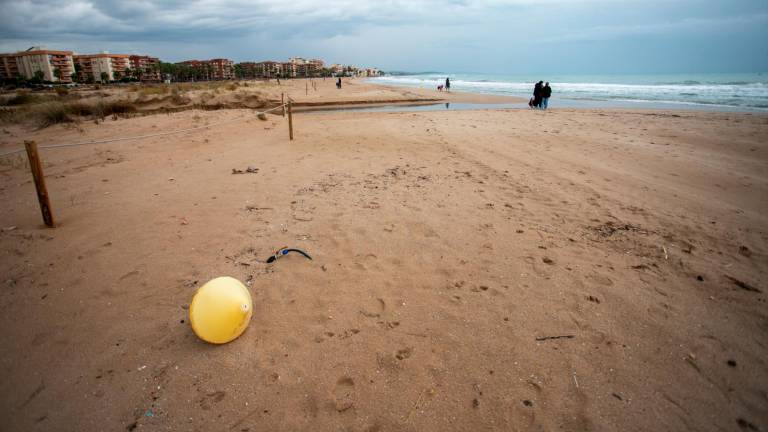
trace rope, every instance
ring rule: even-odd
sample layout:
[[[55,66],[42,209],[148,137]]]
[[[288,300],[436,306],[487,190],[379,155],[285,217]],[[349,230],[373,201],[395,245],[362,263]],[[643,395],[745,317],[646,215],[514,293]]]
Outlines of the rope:
[[[39,146],[40,149],[45,149],[71,147],[85,145],[109,143],[122,141],[135,140],[168,135],[192,131],[211,127],[238,121],[246,117],[247,113],[237,118],[216,123],[190,128],[176,130],[167,132],[129,137],[117,138],[102,140],[94,140],[81,142],[60,144],[46,145]],[[10,151],[4,153],[0,153],[0,157],[3,157],[14,154],[24,152],[24,148]],[[265,114],[280,108],[286,104],[282,104],[265,111],[256,111],[257,114]]]

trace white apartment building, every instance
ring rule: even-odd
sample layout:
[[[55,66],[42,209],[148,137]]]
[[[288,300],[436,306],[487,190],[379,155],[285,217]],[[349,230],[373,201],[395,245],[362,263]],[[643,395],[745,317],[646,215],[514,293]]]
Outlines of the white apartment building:
[[[75,69],[73,59],[72,51],[57,51],[44,49],[40,47],[32,47],[25,51],[14,53],[0,55],[3,59],[3,69],[0,74],[4,78],[11,79],[17,76],[30,80],[41,73],[44,81],[68,83],[72,81],[71,76]]]
[[[112,54],[105,52],[97,54],[81,55],[75,55],[74,60],[80,69],[81,79],[85,79],[92,76],[94,81],[102,81],[102,75],[104,72],[107,81],[112,81],[117,80],[125,76],[125,71],[130,68],[130,56],[126,54]]]

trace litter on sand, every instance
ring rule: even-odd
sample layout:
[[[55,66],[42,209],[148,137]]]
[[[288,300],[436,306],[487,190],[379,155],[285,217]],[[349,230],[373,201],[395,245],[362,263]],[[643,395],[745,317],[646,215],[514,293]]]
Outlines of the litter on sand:
[[[238,280],[231,277],[218,277],[208,282],[198,289],[193,298],[189,308],[189,318],[191,326],[195,334],[204,341],[214,344],[223,344],[234,340],[244,332],[250,321],[252,314],[252,300],[249,290]]]
[[[259,169],[259,168],[251,166],[249,166],[244,170],[236,169],[232,169],[232,174],[239,174],[254,173],[258,173]]]
[[[312,260],[311,256],[302,250],[299,249],[283,247],[281,248],[268,258],[266,262],[271,263],[282,257],[286,255],[290,252],[294,252],[298,253],[302,255],[308,259]]]

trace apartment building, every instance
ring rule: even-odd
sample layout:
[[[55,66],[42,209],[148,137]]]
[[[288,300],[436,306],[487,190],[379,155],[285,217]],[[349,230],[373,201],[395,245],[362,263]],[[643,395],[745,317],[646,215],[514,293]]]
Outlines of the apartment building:
[[[68,83],[73,82],[71,77],[75,69],[73,59],[72,51],[57,51],[44,49],[40,47],[32,47],[27,50],[14,53],[0,54],[0,77],[4,79],[12,79],[18,77],[29,79],[41,74],[44,81]]]
[[[126,70],[131,69],[130,56],[126,54],[112,54],[105,52],[97,54],[75,55],[74,60],[78,70],[79,79],[82,81],[88,81],[90,77],[95,81],[113,81],[118,80],[126,75]]]
[[[160,81],[161,79],[159,68],[160,63],[159,59],[155,57],[136,55],[129,55],[130,67],[133,72],[135,77],[139,78],[142,82],[149,82]]]
[[[293,73],[293,77],[307,77],[307,60],[303,58],[299,57],[289,58],[289,62],[293,65],[292,69]]]
[[[297,66],[295,63],[289,61],[289,62],[279,62],[280,72],[280,77],[293,78],[297,77]]]
[[[311,77],[320,75],[324,66],[324,61],[319,59],[309,59],[309,60],[299,57],[289,58],[289,62],[292,66],[289,68],[292,73],[291,77]]]
[[[375,68],[364,68],[360,69],[357,69],[355,73],[359,77],[376,77],[381,75],[381,71]]]
[[[234,62],[228,59],[218,58],[220,59],[202,60],[189,60],[177,63],[189,66],[197,71],[198,77],[209,80],[225,80],[234,78]]]
[[[250,79],[258,77],[258,64],[254,62],[242,62],[234,65],[235,72],[236,78],[243,78]]]
[[[218,59],[212,59],[207,61],[213,68],[212,79],[221,80],[234,79],[234,61],[227,59],[220,58]]]
[[[19,76],[20,76],[18,68],[17,59],[16,54],[0,54],[0,80],[11,80]]]
[[[343,75],[345,70],[344,66],[340,64],[331,64],[329,68],[334,75]]]
[[[266,61],[262,62],[256,63],[256,76],[266,78],[281,77],[283,73],[282,63],[273,61]]]
[[[311,59],[306,62],[307,76],[317,76],[321,74],[325,64],[323,60],[319,59]]]

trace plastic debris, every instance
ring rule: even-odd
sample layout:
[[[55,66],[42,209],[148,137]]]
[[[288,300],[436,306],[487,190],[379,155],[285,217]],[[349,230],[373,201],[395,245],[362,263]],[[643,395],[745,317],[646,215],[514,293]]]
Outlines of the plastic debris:
[[[252,315],[252,299],[248,290],[239,280],[231,277],[219,277],[208,282],[198,289],[189,308],[189,317],[191,326],[196,335],[205,341],[215,344],[221,344],[229,342],[240,336],[248,326]]]
[[[302,250],[299,249],[283,247],[276,251],[272,256],[267,259],[266,263],[271,263],[282,257],[286,255],[290,252],[296,252],[302,255],[308,259],[312,260],[311,256]]]

